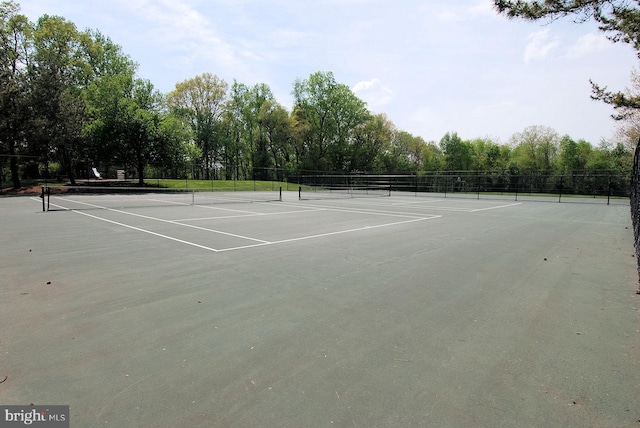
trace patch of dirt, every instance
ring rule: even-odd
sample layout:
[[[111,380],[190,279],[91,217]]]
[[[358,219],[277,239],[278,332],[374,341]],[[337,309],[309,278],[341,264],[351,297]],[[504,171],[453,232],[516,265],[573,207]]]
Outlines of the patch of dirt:
[[[3,188],[0,194],[9,195],[40,195],[42,191],[42,186],[33,185],[35,186],[31,186],[21,187],[17,189],[13,188]]]

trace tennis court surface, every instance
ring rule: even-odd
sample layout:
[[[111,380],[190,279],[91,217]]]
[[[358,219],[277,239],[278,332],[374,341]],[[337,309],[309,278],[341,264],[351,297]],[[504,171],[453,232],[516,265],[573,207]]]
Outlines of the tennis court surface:
[[[0,237],[0,382],[0,405],[70,405],[70,426],[243,427],[359,426],[516,427],[634,427],[640,419],[640,305],[628,203],[615,205],[403,196],[360,198],[299,198],[298,191],[236,200],[193,202],[198,195],[175,195],[165,198],[130,195],[132,202],[110,201],[106,195],[50,195],[49,211],[42,212],[43,200],[37,197],[0,198],[3,232]]]

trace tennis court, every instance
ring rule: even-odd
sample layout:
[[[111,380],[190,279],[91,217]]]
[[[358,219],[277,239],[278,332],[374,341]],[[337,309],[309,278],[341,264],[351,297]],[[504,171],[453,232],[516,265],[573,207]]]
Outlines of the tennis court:
[[[72,426],[243,427],[284,426],[359,426],[610,427],[637,426],[640,419],[640,333],[636,271],[628,204],[553,203],[491,199],[423,197],[394,193],[387,197],[299,198],[298,192],[282,192],[277,196],[246,193],[246,199],[194,202],[199,195],[51,195],[49,211],[42,212],[43,200],[37,197],[8,197],[0,199],[3,233],[0,237],[0,382],[0,404],[69,404]]]

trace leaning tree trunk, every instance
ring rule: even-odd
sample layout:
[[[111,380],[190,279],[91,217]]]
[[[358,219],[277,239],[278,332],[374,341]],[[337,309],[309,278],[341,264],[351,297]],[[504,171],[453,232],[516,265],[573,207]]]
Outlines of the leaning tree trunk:
[[[632,221],[634,233],[634,243],[636,254],[637,267],[639,278],[639,287],[637,293],[640,294],[640,138],[635,150],[634,156],[630,190],[630,205]]]

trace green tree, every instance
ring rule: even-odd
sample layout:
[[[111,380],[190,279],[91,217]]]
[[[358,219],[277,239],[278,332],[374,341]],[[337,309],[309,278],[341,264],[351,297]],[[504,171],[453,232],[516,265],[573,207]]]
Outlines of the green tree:
[[[257,84],[251,87],[234,81],[230,90],[230,94],[225,113],[226,126],[229,130],[230,141],[229,150],[230,154],[227,158],[231,160],[231,164],[236,168],[236,175],[266,180],[268,173],[267,169],[273,167],[273,160],[269,152],[268,143],[268,138],[264,135],[259,118],[262,107],[266,104],[275,104],[275,98],[267,84]]]
[[[27,108],[26,101],[26,71],[31,45],[33,27],[24,15],[19,14],[19,6],[15,3],[11,1],[0,3],[0,156],[9,158],[11,177],[14,189],[21,186],[18,165],[18,157],[24,141]],[[0,169],[4,164],[4,159],[0,159]]]
[[[124,141],[124,150],[127,162],[135,165],[140,186],[144,184],[144,175],[145,167],[157,159],[157,154],[162,152],[160,145],[164,140],[160,137],[160,114],[163,100],[161,94],[155,90],[150,81],[141,79],[136,79],[133,84],[130,98],[126,98],[123,121]]]
[[[444,155],[445,169],[451,171],[463,171],[470,170],[473,164],[473,158],[472,147],[470,143],[462,140],[455,131],[453,134],[448,133],[443,136],[440,142],[440,147]]]
[[[185,171],[192,158],[200,159],[201,155],[196,146],[191,144],[190,138],[191,136],[190,132],[182,120],[175,116],[165,112],[160,115],[156,137],[156,144],[154,148],[152,162],[153,166],[159,169],[159,177],[164,178],[168,177],[177,178]],[[191,154],[193,150],[197,151],[195,155]]]
[[[576,171],[585,170],[592,152],[592,148],[591,144],[584,140],[574,141],[570,136],[566,135],[560,140],[559,147],[559,166],[562,171],[570,173]]]
[[[122,48],[106,36],[97,31],[88,30],[90,41],[86,48],[85,54],[91,69],[91,77],[88,81],[84,93],[86,105],[87,119],[84,133],[89,137],[87,143],[87,158],[94,165],[106,163],[105,167],[117,160],[118,154],[127,141],[123,140],[123,134],[121,120],[126,99],[131,98],[137,68],[137,64],[127,55],[122,52]],[[121,164],[125,160],[118,159]]]
[[[285,108],[276,102],[268,100],[263,103],[258,114],[258,121],[261,137],[266,142],[266,146],[271,159],[268,163],[275,166],[277,174],[277,179],[282,180],[286,177],[282,173],[285,168],[288,175],[294,172],[293,158],[294,154],[294,137],[293,133],[292,120]]]
[[[106,163],[106,167],[113,162],[124,164],[127,160],[126,147],[128,143],[125,123],[127,115],[127,109],[131,102],[134,80],[133,74],[118,74],[106,76],[96,80],[90,84],[86,92],[87,109],[88,119],[85,131],[90,141],[88,157],[94,164]]]
[[[225,81],[216,76],[209,73],[205,73],[179,83],[167,96],[167,101],[174,114],[186,120],[191,129],[194,141],[201,151],[203,156],[201,164],[206,178],[211,178],[211,172],[220,160],[221,152],[223,148],[221,144],[222,140],[220,124],[225,107],[228,85]]]
[[[383,114],[379,114],[372,117],[359,126],[354,129],[352,142],[349,148],[350,152],[347,157],[350,163],[347,167],[349,171],[358,172],[379,172],[377,164],[380,155],[384,149],[390,145],[394,127],[387,117]]]
[[[90,120],[86,128],[87,135],[92,142],[91,159],[117,163],[136,168],[139,184],[143,184],[145,167],[149,164],[157,164],[160,154],[166,154],[168,149],[161,144],[174,143],[170,136],[162,135],[161,130],[170,130],[161,126],[164,101],[162,96],[148,80],[134,79],[132,75],[121,74],[110,76],[106,76],[96,81],[88,88],[86,96]]]
[[[526,128],[523,132],[514,134],[511,139],[511,143],[514,148],[512,156],[512,165],[515,165],[519,170],[549,173],[555,168],[557,158],[559,139],[558,135],[553,129],[542,126],[531,126]]]
[[[44,15],[38,21],[35,28],[33,42],[33,52],[29,59],[28,70],[28,82],[30,118],[30,128],[29,137],[32,152],[42,157],[46,165],[51,158],[61,163],[63,170],[74,184],[79,165],[77,160],[85,158],[83,132],[85,120],[83,93],[84,86],[91,76],[91,70],[84,52],[89,39],[88,33],[79,33],[74,24],[62,18]]]
[[[307,145],[304,151],[307,157],[306,166],[310,169],[324,170],[329,169],[340,171],[348,171],[351,163],[349,158],[350,146],[353,142],[353,135],[358,126],[362,125],[370,116],[365,103],[354,95],[348,86],[337,83],[332,73],[315,72],[308,79],[295,81],[293,90],[294,102],[294,111],[299,111],[298,118],[305,121],[308,125],[308,132],[303,143]]]
[[[472,170],[481,171],[506,169],[508,158],[504,158],[504,153],[499,145],[489,139],[483,138],[478,138],[469,142],[472,154]]]
[[[442,151],[435,142],[430,142],[425,144],[422,148],[422,164],[419,170],[426,172],[430,172],[439,171],[443,169],[443,164],[444,160]]]

